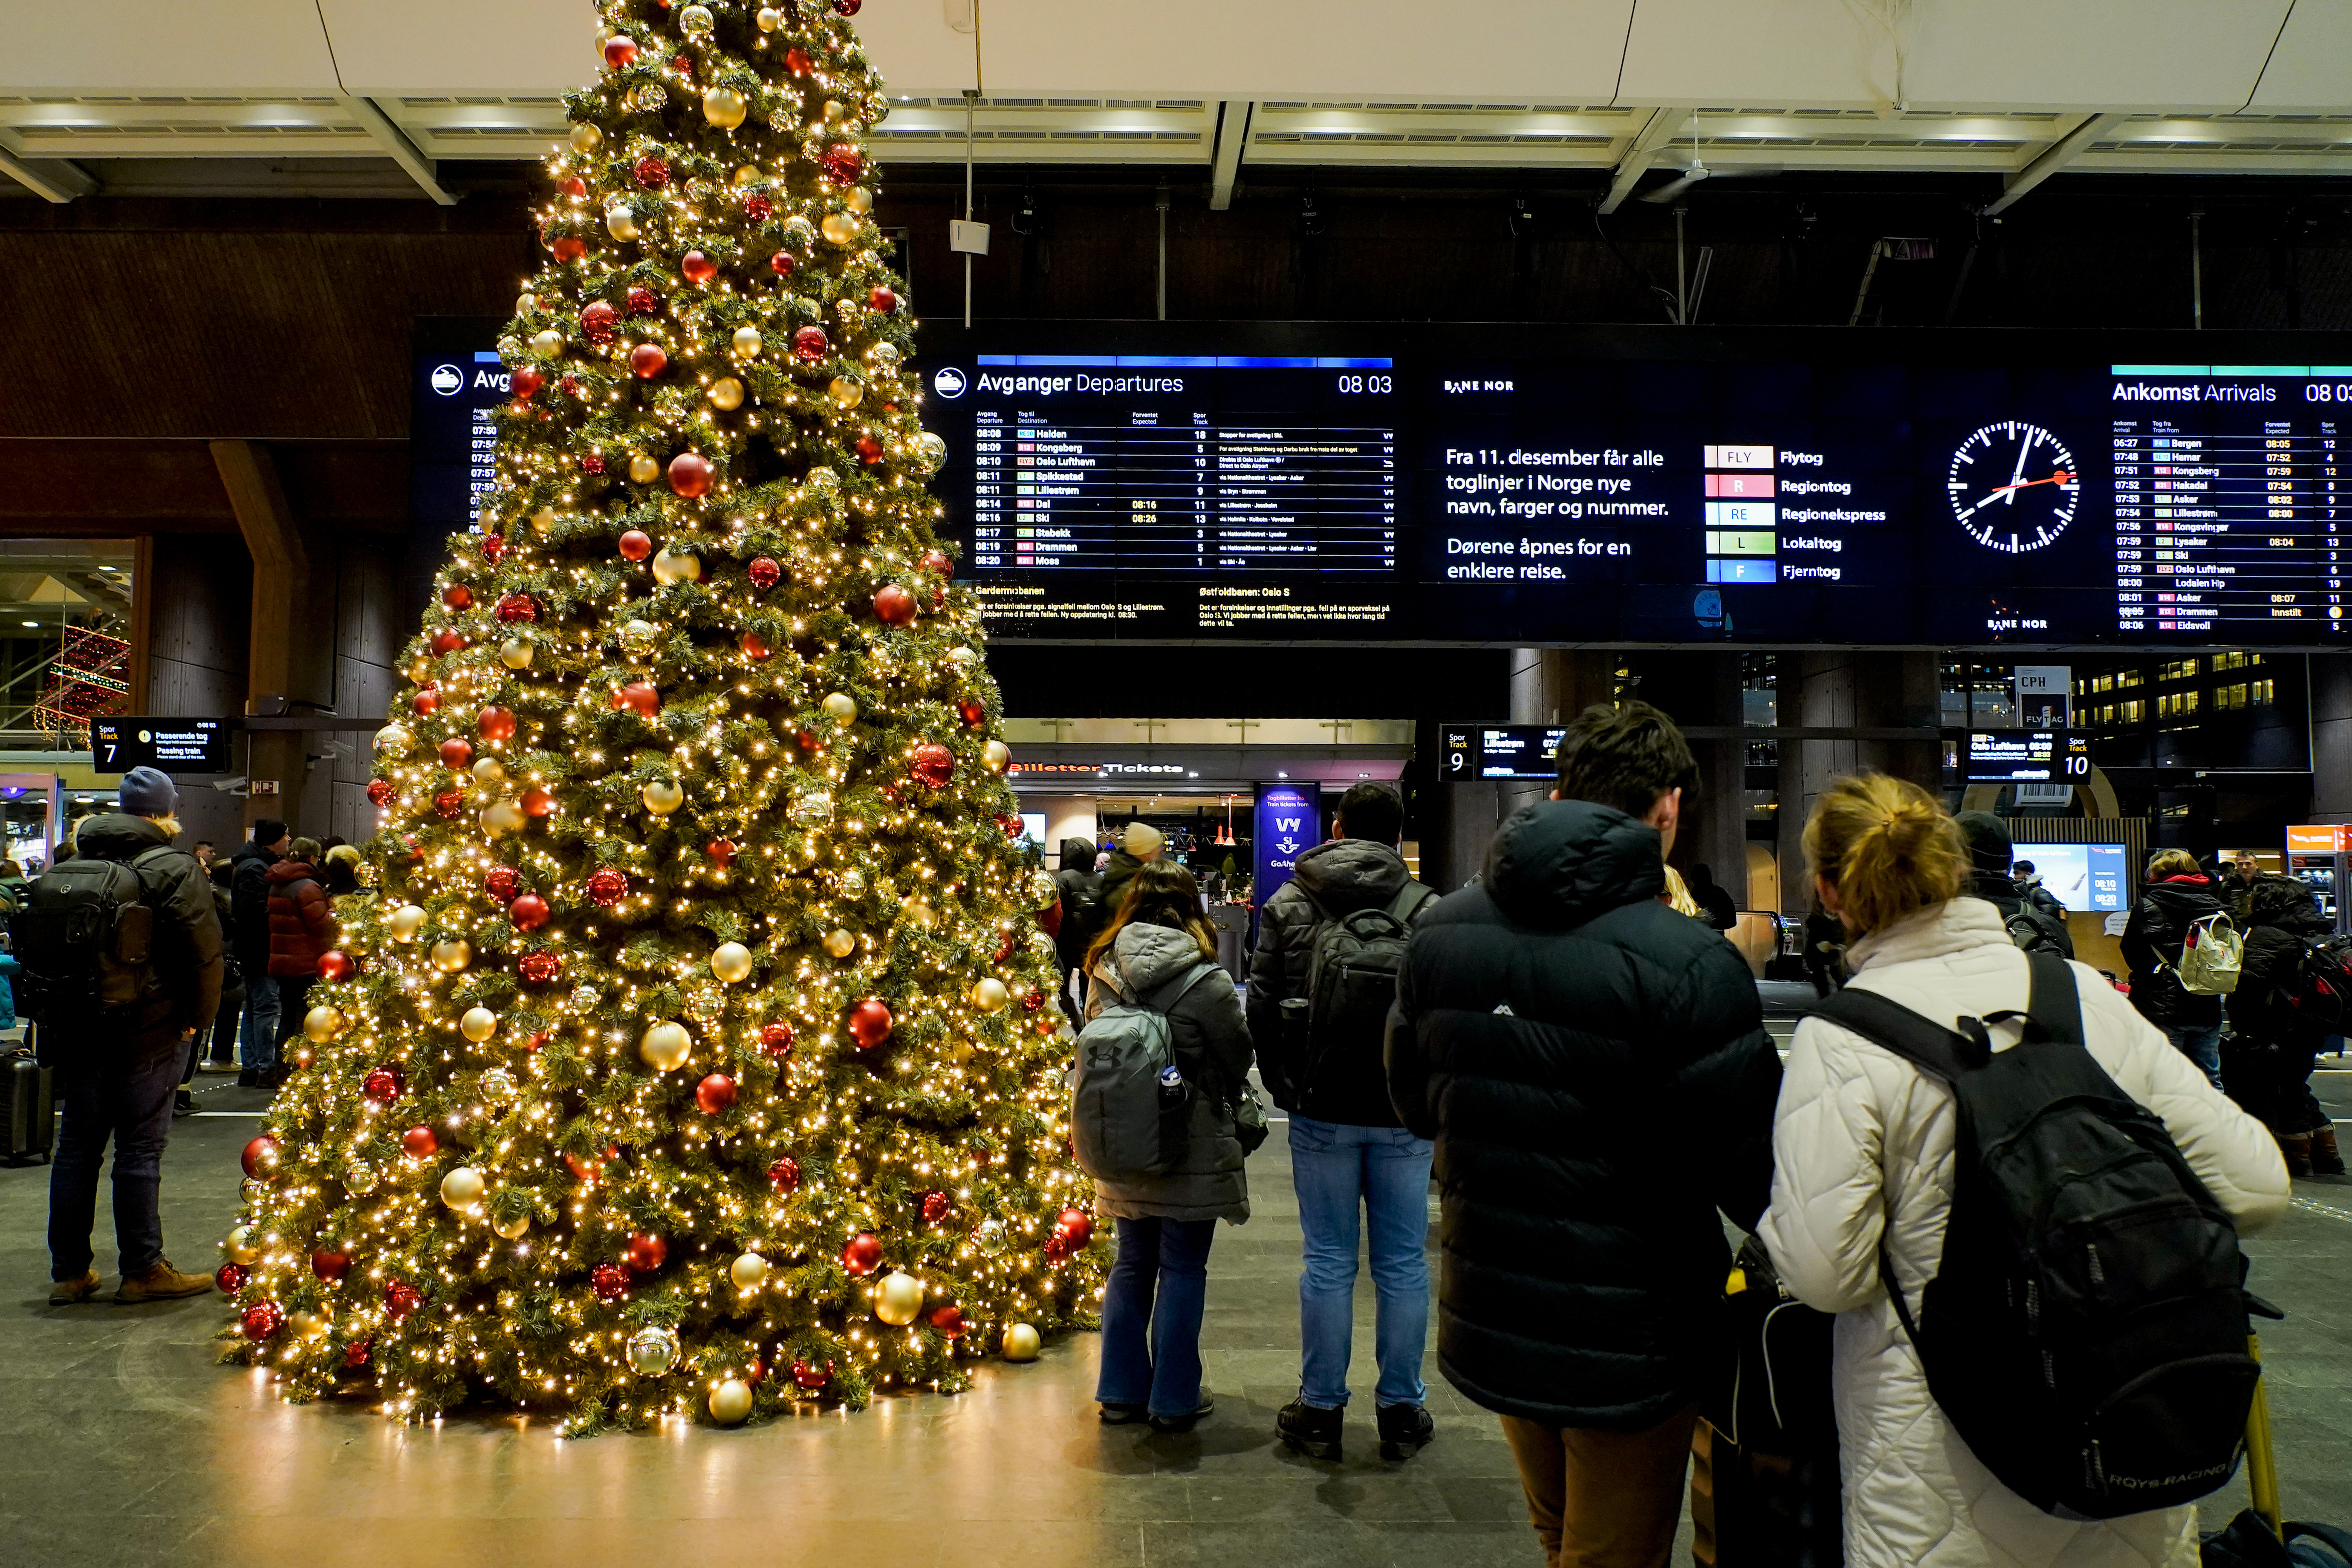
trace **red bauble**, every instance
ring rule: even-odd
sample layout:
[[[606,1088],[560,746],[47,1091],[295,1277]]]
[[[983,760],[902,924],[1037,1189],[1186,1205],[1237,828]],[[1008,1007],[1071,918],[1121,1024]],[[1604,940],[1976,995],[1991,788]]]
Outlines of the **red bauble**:
[[[565,195],[577,198],[585,196],[587,193],[587,186],[584,180],[577,176],[572,176],[563,181],[560,187]]]
[[[445,628],[435,635],[430,645],[433,652],[437,656],[446,656],[467,647],[467,639],[454,629]]]
[[[544,788],[534,786],[525,790],[519,802],[527,815],[536,817],[544,817],[552,814],[555,808],[554,796]]]
[[[419,1125],[411,1128],[402,1134],[401,1142],[404,1152],[408,1157],[419,1160],[430,1159],[439,1151],[438,1138],[430,1127]]]
[[[626,35],[615,35],[605,42],[602,52],[607,68],[616,70],[625,69],[635,61],[639,51],[636,43]]]
[[[756,222],[764,222],[773,216],[774,208],[772,200],[766,195],[755,192],[745,195],[740,206],[746,216]]]
[[[649,289],[642,287],[631,287],[625,293],[625,310],[628,316],[651,316],[660,313],[661,299]]]
[[[793,75],[804,76],[811,74],[814,68],[814,63],[809,52],[803,47],[794,46],[786,51],[784,58],[788,69]]]
[[[471,743],[461,737],[453,737],[443,742],[437,750],[442,764],[455,771],[461,771],[468,767],[472,760],[473,751]]]
[[[492,868],[484,877],[484,889],[492,898],[503,904],[511,903],[521,891],[520,873],[517,868],[502,865]]]
[[[666,161],[657,155],[649,153],[638,159],[633,166],[633,174],[640,184],[647,188],[658,188],[666,185],[670,180],[670,170]]]
[[[347,954],[339,950],[330,950],[321,953],[318,963],[319,975],[330,981],[341,981],[356,972],[356,965]]]
[[[756,1388],[764,1379],[767,1371],[764,1363],[759,1358],[755,1356],[745,1370],[745,1381]]]
[[[670,63],[673,69],[684,76],[691,78],[693,64],[692,57],[684,53],[680,53],[673,58]]]
[[[877,592],[872,601],[876,616],[886,624],[897,626],[911,625],[916,616],[918,606],[913,595],[898,584],[888,584]]]
[[[849,1030],[859,1047],[869,1050],[881,1047],[890,1037],[894,1021],[890,1009],[879,998],[868,997],[853,1005],[848,1014]]]
[[[880,1265],[882,1258],[882,1245],[877,1237],[870,1232],[860,1232],[851,1237],[842,1250],[841,1258],[846,1271],[856,1278],[871,1274]]]
[[[632,350],[629,359],[631,372],[641,379],[650,379],[662,374],[668,364],[667,353],[659,345],[648,342],[640,344]]]
[[[825,357],[830,348],[829,340],[824,329],[813,324],[801,327],[793,334],[792,346],[794,356],[804,362],[819,361]]]
[[[933,789],[943,788],[952,777],[955,765],[954,755],[949,748],[936,742],[926,742],[913,748],[910,770],[917,782]]]
[[[1017,934],[1013,927],[1007,925],[1000,929],[1000,943],[995,955],[995,963],[1002,963],[1006,960],[1013,950]]]
[[[588,879],[587,889],[590,900],[600,906],[609,907],[626,895],[629,884],[626,874],[618,868],[607,867],[599,869]]]
[[[545,384],[543,375],[534,368],[527,366],[515,369],[510,375],[510,390],[517,400],[528,402]]]
[[[796,269],[797,260],[787,251],[779,250],[772,256],[770,263],[772,271],[779,277],[788,277]]]
[[[976,699],[967,699],[958,702],[957,710],[961,721],[965,727],[977,730],[983,726],[986,716],[984,705]]]
[[[232,1262],[223,1263],[216,1270],[214,1279],[217,1289],[226,1296],[234,1298],[249,1277],[246,1266]]]
[[[959,1306],[948,1305],[932,1310],[929,1319],[933,1328],[946,1339],[952,1341],[960,1338],[965,1331],[965,1321]]]
[[[952,575],[953,563],[943,552],[933,549],[926,552],[920,559],[919,564],[923,570],[943,576]]]
[[[583,472],[591,475],[603,475],[606,469],[605,460],[600,452],[590,451],[582,455],[579,460],[579,467]]]
[[[279,1145],[274,1138],[266,1133],[253,1139],[245,1146],[241,1157],[242,1169],[247,1177],[264,1180],[274,1172]]]
[[[385,1065],[371,1070],[363,1079],[363,1092],[366,1098],[379,1105],[387,1105],[398,1099],[404,1089],[404,1079],[398,1067]]]
[[[536,893],[524,893],[514,899],[509,909],[509,919],[518,930],[530,931],[545,927],[551,916],[551,911],[545,900]]]
[[[320,1280],[331,1282],[341,1279],[350,1267],[350,1255],[346,1252],[323,1247],[311,1253],[310,1263],[314,1274]]]
[[[765,1054],[780,1058],[789,1056],[796,1036],[788,1021],[773,1020],[762,1025],[760,1036],[761,1047]]]
[[[795,1360],[791,1365],[791,1375],[796,1386],[808,1391],[821,1390],[832,1378],[830,1362],[814,1364],[803,1360]]]
[[[441,697],[436,684],[430,683],[412,697],[412,711],[418,716],[427,716],[437,710],[441,701]]]
[[[1018,839],[1024,831],[1024,826],[1019,816],[1009,814],[1001,814],[994,819],[1009,838]]]
[[[1057,1215],[1056,1234],[1065,1237],[1072,1249],[1082,1249],[1090,1243],[1092,1233],[1092,1218],[1085,1210],[1067,1206]]]
[[[351,1343],[345,1351],[342,1364],[346,1369],[357,1369],[365,1367],[371,1359],[372,1348],[372,1340],[360,1340]]]
[[[710,1116],[720,1115],[735,1104],[737,1098],[737,1086],[733,1079],[724,1074],[712,1073],[697,1084],[696,1098],[698,1107],[703,1114]]]
[[[795,1191],[800,1184],[801,1176],[800,1167],[796,1159],[788,1155],[779,1157],[769,1168],[769,1179],[776,1193],[788,1195]]]
[[[509,624],[536,622],[540,612],[539,605],[530,595],[521,593],[509,593],[499,599],[495,607],[496,617],[501,622]]]
[[[869,292],[868,308],[877,313],[887,314],[894,312],[898,300],[894,291],[887,286],[875,285]]]
[[[512,739],[517,730],[517,717],[511,710],[492,705],[481,710],[477,721],[478,735],[486,740],[501,742]]]
[[[1048,1237],[1041,1247],[1044,1257],[1050,1262],[1058,1263],[1066,1259],[1073,1251],[1066,1238],[1057,1232]]]
[[[667,468],[667,477],[670,487],[677,495],[690,499],[698,498],[709,492],[712,482],[713,469],[709,460],[697,453],[686,452],[674,457]]]
[[[437,793],[434,798],[434,805],[436,815],[446,820],[455,820],[463,815],[466,807],[466,798],[462,789],[452,789]]]
[[[618,1300],[627,1294],[629,1283],[628,1270],[618,1264],[602,1263],[593,1267],[591,1275],[592,1290],[598,1300],[609,1303]]]
[[[763,556],[755,558],[748,564],[747,573],[755,586],[762,590],[772,587],[782,577],[781,565],[772,558]]]
[[[648,719],[657,715],[661,705],[658,690],[650,682],[635,681],[625,685],[614,696],[614,710],[629,709]]]
[[[559,263],[569,263],[576,261],[585,253],[586,246],[584,239],[575,236],[562,236],[552,238],[549,243],[550,250]]]
[[[383,1294],[386,1314],[394,1321],[402,1321],[422,1304],[423,1297],[417,1288],[405,1280],[394,1279],[387,1283]]]
[[[527,953],[519,961],[519,971],[525,981],[534,984],[547,984],[560,978],[562,972],[562,961],[559,954],[541,950]]]
[[[1045,994],[1042,990],[1032,987],[1023,997],[1021,1005],[1024,1011],[1034,1013],[1042,1010],[1045,1001]],[[1058,904],[1055,907],[1058,910]]]
[[[821,166],[825,174],[835,184],[845,187],[856,184],[865,168],[863,156],[856,148],[845,144],[838,144],[828,150],[821,160]]]
[[[502,535],[493,532],[488,532],[482,535],[477,549],[482,559],[494,564],[501,559],[506,550],[506,542]]]
[[[772,657],[774,650],[756,632],[747,631],[741,635],[740,645],[746,657],[755,661],[763,661]]]
[[[686,278],[697,284],[708,283],[718,272],[717,265],[701,249],[688,251],[681,259],[680,269]]]
[[[371,802],[380,809],[388,807],[396,794],[395,786],[389,780],[378,778],[371,781],[367,787],[366,793]]]
[[[462,584],[452,584],[446,589],[442,597],[445,605],[453,610],[463,611],[473,604],[473,596],[469,588]]]
[[[580,313],[580,324],[583,337],[593,346],[606,346],[613,342],[619,315],[617,309],[608,301],[600,300],[588,304]]]
[[[884,450],[879,441],[870,433],[861,433],[855,441],[854,447],[862,464],[869,466],[879,464],[883,460]]]
[[[650,557],[655,547],[649,535],[641,531],[633,529],[624,532],[615,543],[619,553],[625,559],[634,563],[642,563]]]
[[[566,1152],[562,1155],[563,1161],[575,1178],[584,1182],[593,1181],[600,1175],[605,1159],[610,1157],[614,1151],[608,1149],[604,1156],[583,1157]]]
[[[666,1238],[657,1235],[635,1232],[628,1237],[624,1252],[623,1261],[633,1273],[650,1273],[659,1269],[666,1262],[668,1249]]]
[[[245,1308],[240,1320],[242,1331],[247,1338],[257,1342],[266,1341],[279,1331],[285,1321],[285,1312],[276,1300],[264,1300]]]
[[[722,837],[712,839],[706,847],[706,855],[722,870],[729,868],[739,849],[734,841]]]
[[[935,1226],[946,1219],[952,1211],[952,1201],[945,1191],[933,1190],[925,1193],[921,1200],[921,1214],[926,1224]]]
[[[813,757],[822,753],[823,746],[818,737],[812,731],[799,730],[794,732],[793,741],[797,747]]]
[[[839,15],[845,17],[856,16],[861,8],[862,0],[832,0],[833,9]]]

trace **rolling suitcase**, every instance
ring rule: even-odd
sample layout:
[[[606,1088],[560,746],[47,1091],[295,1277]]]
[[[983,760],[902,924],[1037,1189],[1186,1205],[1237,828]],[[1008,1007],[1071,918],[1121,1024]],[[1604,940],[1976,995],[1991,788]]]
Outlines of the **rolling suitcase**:
[[[2265,1388],[2259,1381],[2248,1418],[2244,1447],[2247,1479],[2252,1506],[2236,1515],[2225,1528],[2203,1535],[2200,1545],[2201,1568],[2342,1568],[2352,1563],[2352,1532],[2329,1525],[2284,1520],[2279,1490]],[[2284,1317],[2278,1309],[2250,1295],[2247,1299],[2250,1314],[2274,1319]],[[2261,1360],[2259,1335],[2249,1334],[2249,1351],[2258,1363]]]
[[[52,1068],[37,1062],[28,1042],[26,1045],[0,1057],[0,1161],[17,1165],[36,1156],[44,1163],[49,1162],[55,1133],[55,1103]]]

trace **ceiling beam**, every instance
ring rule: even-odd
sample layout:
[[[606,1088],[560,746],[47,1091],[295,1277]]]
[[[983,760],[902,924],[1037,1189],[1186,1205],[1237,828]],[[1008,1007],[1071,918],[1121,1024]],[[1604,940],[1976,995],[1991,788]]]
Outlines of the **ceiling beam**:
[[[1210,205],[1211,210],[1229,210],[1255,105],[1251,100],[1223,100],[1218,106],[1216,139],[1213,157],[1213,175]]]
[[[22,155],[22,144],[13,133],[0,130],[0,173],[51,203],[63,204],[93,193],[98,187],[98,181],[72,162],[55,158],[27,162]]]
[[[340,96],[342,103],[378,144],[416,184],[434,202],[446,206],[456,205],[460,197],[446,190],[437,181],[435,166],[371,98],[346,93]]]
[[[1654,110],[1612,174],[1610,190],[1597,210],[1603,216],[1615,212],[1647,172],[1658,155],[1689,123],[1690,115],[1687,110],[1662,109]]]
[[[2075,159],[2110,128],[2127,118],[2126,114],[2111,112],[2085,115],[2065,134],[2049,145],[2007,179],[2002,195],[1981,210],[1984,216],[2000,214]]]

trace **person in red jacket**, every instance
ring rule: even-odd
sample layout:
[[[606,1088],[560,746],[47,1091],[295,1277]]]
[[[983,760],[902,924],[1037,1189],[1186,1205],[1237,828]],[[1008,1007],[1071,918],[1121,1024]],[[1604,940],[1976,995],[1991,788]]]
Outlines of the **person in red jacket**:
[[[278,984],[281,1000],[278,1037],[278,1049],[275,1082],[282,1082],[286,1070],[285,1043],[301,1031],[307,992],[318,975],[320,956],[335,945],[335,931],[329,898],[314,865],[320,850],[314,840],[296,839],[286,858],[268,868],[269,941],[268,972]]]

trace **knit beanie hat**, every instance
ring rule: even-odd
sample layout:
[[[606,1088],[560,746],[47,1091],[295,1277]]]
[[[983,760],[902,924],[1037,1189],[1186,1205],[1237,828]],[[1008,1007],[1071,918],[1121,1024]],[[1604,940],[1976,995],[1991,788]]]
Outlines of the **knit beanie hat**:
[[[159,818],[175,815],[178,804],[176,786],[171,777],[156,768],[143,765],[131,770],[123,776],[118,794],[119,807],[126,814],[146,818]]]

